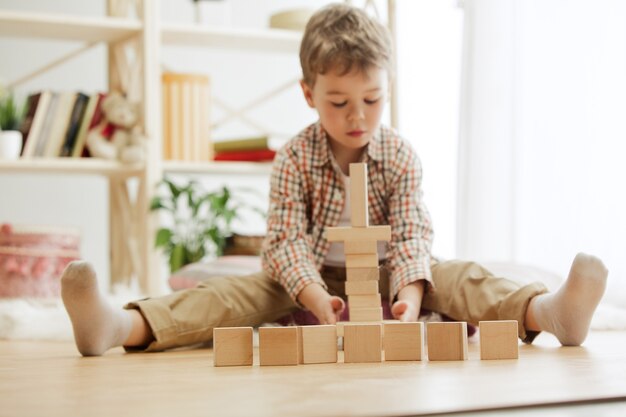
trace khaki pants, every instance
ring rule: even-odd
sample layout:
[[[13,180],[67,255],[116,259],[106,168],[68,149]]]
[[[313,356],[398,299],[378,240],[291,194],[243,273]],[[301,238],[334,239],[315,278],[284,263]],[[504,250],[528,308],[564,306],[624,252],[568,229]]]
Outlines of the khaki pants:
[[[148,322],[155,339],[145,350],[154,351],[211,341],[214,327],[257,326],[266,322],[271,322],[292,312],[298,308],[280,285],[262,273],[236,277],[212,278],[199,284],[196,288],[180,291],[166,296],[129,303],[125,308],[139,310]],[[518,320],[518,337],[530,344],[538,333],[528,331],[524,328],[525,314],[530,298],[548,291],[543,284],[538,283],[522,286],[503,278],[496,278],[488,271],[476,263],[456,261],[448,261],[435,264],[431,267],[435,290],[424,295],[422,308],[443,314],[454,319],[477,325],[480,320]],[[327,284],[331,294],[344,297],[345,271],[335,269],[322,271],[322,276]],[[386,270],[381,268],[381,294],[386,294],[389,288]]]

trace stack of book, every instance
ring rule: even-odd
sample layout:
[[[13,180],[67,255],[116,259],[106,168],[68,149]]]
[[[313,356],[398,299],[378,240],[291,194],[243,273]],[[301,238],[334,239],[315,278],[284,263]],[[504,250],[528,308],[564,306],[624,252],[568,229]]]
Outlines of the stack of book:
[[[27,100],[24,120],[20,129],[23,135],[24,141],[22,152],[22,158],[44,158],[89,156],[85,145],[88,131],[99,123],[103,116],[101,108],[101,103],[106,94],[98,93],[90,95],[79,92],[62,92],[42,91],[30,95]]]
[[[209,119],[210,120],[209,102],[210,96],[209,77],[201,74],[188,74],[167,72],[162,75],[163,97],[163,156],[165,160],[184,161],[210,161],[212,156],[211,151]]]
[[[213,144],[214,150],[214,161],[246,161],[263,162],[273,160],[276,152],[269,148],[269,141],[267,136],[262,136],[258,137],[254,137],[220,141]]]

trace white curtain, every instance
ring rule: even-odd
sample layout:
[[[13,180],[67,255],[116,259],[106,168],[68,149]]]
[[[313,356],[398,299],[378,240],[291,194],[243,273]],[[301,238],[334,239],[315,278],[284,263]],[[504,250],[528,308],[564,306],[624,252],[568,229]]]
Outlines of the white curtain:
[[[565,275],[573,257],[579,250],[595,254],[604,260],[610,270],[608,299],[626,301],[626,108],[626,2],[619,0],[465,0],[458,177],[457,234],[457,257],[484,261],[514,261],[544,267]]]

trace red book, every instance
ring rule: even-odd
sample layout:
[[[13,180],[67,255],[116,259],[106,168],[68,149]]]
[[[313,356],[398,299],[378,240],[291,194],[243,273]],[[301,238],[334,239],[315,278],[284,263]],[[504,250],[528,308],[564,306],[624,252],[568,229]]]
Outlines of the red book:
[[[261,150],[241,151],[225,152],[217,153],[213,156],[215,161],[257,161],[255,162],[264,161],[269,161],[273,160],[276,153],[274,150],[266,149]]]

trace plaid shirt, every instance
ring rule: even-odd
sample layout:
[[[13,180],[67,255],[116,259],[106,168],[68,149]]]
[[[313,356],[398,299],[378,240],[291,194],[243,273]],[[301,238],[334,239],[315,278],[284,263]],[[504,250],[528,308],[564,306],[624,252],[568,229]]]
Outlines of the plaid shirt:
[[[318,121],[301,132],[278,151],[272,168],[267,234],[263,244],[263,270],[281,284],[294,300],[308,284],[317,283],[327,288],[319,274],[331,243],[325,239],[325,228],[337,226],[344,206],[345,190],[339,169],[333,161],[326,134]],[[421,180],[421,165],[413,148],[392,129],[381,126],[361,159],[368,165],[368,196],[370,225],[391,225],[391,238],[386,258],[386,266],[390,271],[390,300],[394,299],[399,290],[410,283],[423,279],[432,285],[430,268],[433,231],[429,214],[422,201]]]

